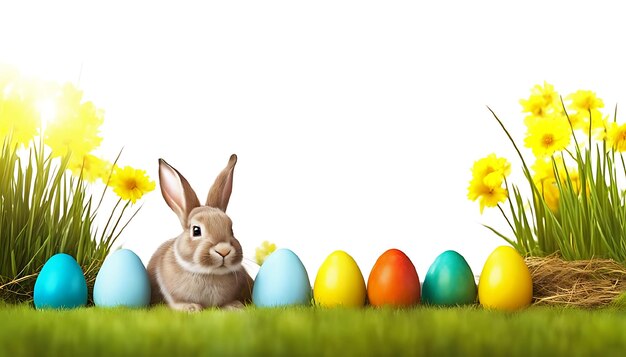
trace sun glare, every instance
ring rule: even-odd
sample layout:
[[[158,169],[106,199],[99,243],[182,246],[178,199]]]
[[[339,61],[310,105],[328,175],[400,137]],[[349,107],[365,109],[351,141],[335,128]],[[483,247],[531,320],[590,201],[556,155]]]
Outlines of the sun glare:
[[[8,97],[11,92],[13,88],[13,86],[10,82],[8,85],[6,85],[4,89],[1,93],[3,97]]]
[[[44,127],[56,118],[57,110],[54,100],[46,98],[41,100],[37,104],[37,109],[41,117],[41,122]]]

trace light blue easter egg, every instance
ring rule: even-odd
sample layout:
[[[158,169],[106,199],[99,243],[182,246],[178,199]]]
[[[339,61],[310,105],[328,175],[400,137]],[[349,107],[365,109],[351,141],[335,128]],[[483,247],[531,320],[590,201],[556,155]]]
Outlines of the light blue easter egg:
[[[42,268],[36,280],[34,288],[34,304],[37,309],[56,308],[71,308],[80,307],[86,305],[88,296],[86,280],[83,273],[82,269],[73,257],[67,254],[59,253],[49,258]]]
[[[144,307],[148,306],[150,302],[151,292],[150,284],[147,271],[139,257],[133,251],[126,249],[120,249],[110,254],[104,262],[96,278],[93,295],[95,305],[101,307],[113,307],[117,306],[136,307]]]
[[[295,253],[288,249],[278,249],[268,257],[260,268],[255,280],[253,288],[253,303],[258,306],[263,307],[271,307],[295,305],[308,305],[311,303],[312,291],[307,272],[301,261]]]

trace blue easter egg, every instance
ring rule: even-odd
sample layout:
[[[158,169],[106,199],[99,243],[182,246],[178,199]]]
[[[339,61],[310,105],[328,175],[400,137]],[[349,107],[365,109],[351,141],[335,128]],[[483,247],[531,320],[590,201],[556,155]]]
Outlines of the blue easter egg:
[[[307,272],[304,266],[295,253],[288,249],[278,249],[269,256],[261,266],[255,280],[253,288],[253,303],[258,306],[263,307],[270,307],[294,305],[308,305],[311,303],[312,291]]]
[[[83,273],[82,269],[73,257],[67,254],[59,253],[49,258],[42,268],[36,280],[34,288],[34,304],[37,309],[54,308],[73,308],[86,305],[88,296],[86,280]]]
[[[439,255],[430,267],[425,278],[422,289],[422,301],[426,304],[448,306],[471,304],[475,303],[477,299],[477,288],[472,271],[465,259],[458,253],[452,250],[448,250]]]
[[[126,249],[121,249],[110,254],[104,262],[97,275],[94,287],[93,296],[95,306],[106,307],[124,306],[129,307],[144,307],[148,306],[150,302],[151,292],[150,284],[147,271],[139,257],[133,251]]]

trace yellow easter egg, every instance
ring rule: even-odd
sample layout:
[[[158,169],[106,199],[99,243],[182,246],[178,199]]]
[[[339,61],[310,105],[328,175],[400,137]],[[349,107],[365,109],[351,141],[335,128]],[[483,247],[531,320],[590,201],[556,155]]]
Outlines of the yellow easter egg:
[[[344,251],[339,250],[330,254],[325,260],[320,267],[317,274],[314,285],[314,299],[317,304],[328,307],[335,306],[360,307],[365,304],[366,294],[366,285],[362,273],[354,259]]]
[[[478,292],[480,304],[487,308],[509,311],[517,310],[528,306],[531,304],[533,292],[532,283],[532,279],[528,268],[520,254],[513,248],[509,246],[500,246],[493,251],[489,256],[486,261],[479,279]]]

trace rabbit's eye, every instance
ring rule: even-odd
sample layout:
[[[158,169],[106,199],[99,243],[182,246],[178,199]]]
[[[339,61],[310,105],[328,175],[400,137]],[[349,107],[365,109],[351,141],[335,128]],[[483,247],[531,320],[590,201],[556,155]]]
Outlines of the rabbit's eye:
[[[197,237],[201,236],[201,230],[199,226],[194,226],[193,225],[192,230],[193,237]]]

